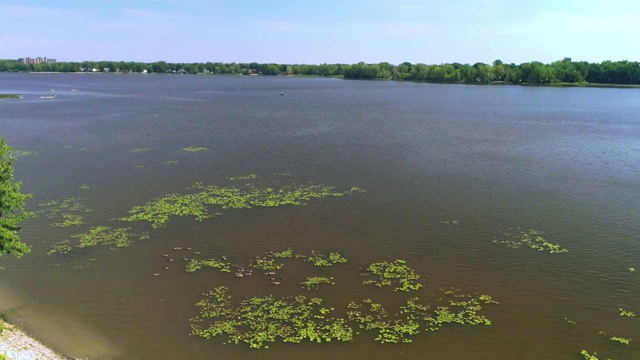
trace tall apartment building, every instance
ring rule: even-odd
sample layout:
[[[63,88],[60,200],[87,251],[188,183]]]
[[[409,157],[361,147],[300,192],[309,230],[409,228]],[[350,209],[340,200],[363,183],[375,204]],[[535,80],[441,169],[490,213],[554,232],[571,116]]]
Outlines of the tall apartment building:
[[[46,57],[39,57],[35,58],[25,57],[26,58],[22,58],[16,59],[23,64],[34,64],[53,63],[57,63],[57,59],[50,59]]]

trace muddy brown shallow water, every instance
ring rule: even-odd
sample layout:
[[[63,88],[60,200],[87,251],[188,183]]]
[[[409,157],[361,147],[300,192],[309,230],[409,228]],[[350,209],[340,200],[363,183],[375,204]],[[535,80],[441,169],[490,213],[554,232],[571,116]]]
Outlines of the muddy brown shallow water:
[[[307,358],[312,359],[390,358],[479,359],[576,359],[582,349],[615,359],[640,358],[640,319],[619,316],[619,308],[640,313],[636,299],[640,297],[639,269],[640,161],[640,99],[636,90],[445,85],[271,77],[161,76],[102,76],[71,74],[0,74],[0,91],[24,94],[23,99],[0,100],[0,134],[21,153],[16,160],[16,177],[33,196],[27,207],[38,211],[40,203],[77,196],[91,212],[82,215],[84,224],[76,227],[51,227],[53,220],[40,217],[25,222],[22,237],[34,250],[25,259],[2,258],[0,308],[22,307],[22,311],[11,319],[70,356],[97,359]],[[489,294],[501,304],[482,308],[492,326],[449,326],[416,335],[411,344],[378,344],[364,331],[351,343],[310,344],[272,344],[269,350],[254,351],[243,345],[223,345],[223,339],[205,340],[188,334],[203,292],[227,285],[235,299],[269,294],[319,296],[343,313],[348,302],[371,298],[392,307],[412,295],[431,300],[442,288],[457,287],[463,292]],[[99,225],[121,227],[114,219],[163,194],[184,192],[195,183],[233,187],[230,177],[257,174],[263,182],[326,184],[344,192],[357,185],[368,192],[313,200],[303,206],[218,210],[222,215],[199,222],[190,217],[172,218],[166,228],[150,229],[150,238],[113,251],[108,247],[89,247],[62,254],[45,255],[53,244]],[[326,270],[293,263],[281,270],[288,280],[275,288],[261,276],[240,278],[213,271],[185,273],[182,255],[169,265],[162,255],[174,253],[177,246],[191,248],[203,257],[224,257],[240,263],[269,251],[339,251],[349,262]],[[414,269],[424,287],[411,294],[362,285],[361,271],[373,262],[403,259]],[[514,249],[491,242],[508,228],[543,230],[545,238],[570,250],[564,254],[548,254],[525,247]],[[307,276],[333,276],[337,284],[310,291],[298,284]],[[613,336],[633,339],[628,347],[609,340]],[[145,230],[148,224],[125,223],[135,230]],[[56,99],[39,99],[55,90]],[[209,149],[193,152],[181,150],[188,147]]]

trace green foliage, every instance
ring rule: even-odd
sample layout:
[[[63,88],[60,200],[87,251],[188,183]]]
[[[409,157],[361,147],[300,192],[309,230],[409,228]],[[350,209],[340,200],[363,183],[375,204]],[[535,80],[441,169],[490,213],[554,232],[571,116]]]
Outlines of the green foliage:
[[[273,253],[272,256],[276,258],[290,258],[293,256],[292,251],[293,250],[290,249],[280,252]]]
[[[622,338],[620,337],[615,337],[615,336],[610,339],[611,341],[620,343],[625,345],[629,345],[631,339]]]
[[[219,206],[223,209],[239,209],[257,207],[273,207],[287,205],[301,205],[306,201],[316,198],[343,196],[351,192],[334,192],[332,187],[312,184],[300,185],[288,185],[278,189],[267,187],[263,188],[250,184],[239,187],[227,187],[207,186],[197,183],[190,189],[199,191],[189,194],[171,194],[163,196],[142,206],[136,206],[129,211],[129,216],[118,220],[125,221],[150,221],[153,228],[165,227],[171,216],[195,216],[196,220],[201,221],[210,217],[207,207],[213,205]]]
[[[547,252],[551,254],[568,252],[569,251],[557,244],[550,243],[546,239],[542,237],[543,232],[534,229],[524,230],[518,229],[511,229],[503,234],[503,239],[500,240],[496,239],[493,240],[494,243],[503,244],[511,248],[518,248],[523,245],[525,245],[533,249],[540,251]]]
[[[13,175],[14,171],[13,164],[14,159],[12,155],[13,148],[5,143],[5,139],[0,136],[0,256],[7,254],[12,254],[19,257],[30,252],[30,248],[20,240],[18,233],[21,227],[21,223],[30,215],[24,208],[25,201],[32,196],[29,194],[24,194],[20,192],[21,183],[17,182],[13,182]]]
[[[627,311],[621,308],[619,308],[620,314],[620,316],[633,317],[637,316],[636,315],[636,314],[630,311]]]
[[[61,200],[53,200],[49,202],[39,204],[40,210],[35,213],[36,216],[58,220],[51,225],[57,227],[65,227],[78,226],[84,224],[82,213],[91,212],[92,210],[87,208],[81,204],[81,198],[68,198]]]
[[[186,265],[186,272],[194,272],[203,268],[212,268],[219,269],[223,272],[231,272],[230,267],[230,263],[225,262],[214,259],[198,260],[193,259]]]
[[[346,263],[347,259],[341,256],[339,253],[335,252],[330,253],[328,256],[319,253],[314,250],[312,250],[310,255],[306,257],[308,262],[313,262],[314,266],[323,267],[327,267],[331,266],[335,264]]]
[[[364,281],[363,284],[373,284],[379,287],[390,286],[394,281],[396,284],[396,290],[404,291],[417,290],[422,287],[422,284],[416,282],[419,278],[412,269],[407,266],[405,261],[401,260],[395,260],[393,263],[385,262],[372,263],[367,269],[369,273],[362,275],[365,276],[375,275],[379,279],[369,279]]]
[[[200,308],[200,314],[192,320],[192,334],[205,338],[220,336],[226,336],[229,343],[244,343],[255,349],[268,348],[268,344],[279,340],[289,343],[299,343],[305,340],[321,343],[334,340],[343,341],[353,341],[353,331],[344,319],[329,317],[331,310],[320,307],[322,300],[317,298],[308,299],[304,296],[288,297],[277,299],[271,295],[264,297],[254,297],[243,300],[236,306],[231,305],[231,298],[226,287],[219,287],[205,294],[205,298],[195,305]]]
[[[308,288],[308,289],[317,288],[322,284],[326,284],[335,285],[334,278],[332,277],[307,277],[305,281],[304,281],[300,283]]]
[[[80,234],[72,235],[71,238],[76,240],[76,244],[72,245],[70,240],[67,240],[53,244],[48,254],[59,253],[66,253],[72,250],[73,247],[77,247],[81,248],[85,247],[101,245],[112,245],[118,248],[130,245],[133,240],[146,240],[149,236],[147,232],[140,234],[133,234],[131,228],[119,228],[115,229],[107,226],[97,226],[84,233]]]
[[[597,356],[597,353],[592,354],[594,355],[589,354],[586,350],[582,350],[580,354],[585,358],[583,359],[590,360],[599,360]]]
[[[0,99],[15,99],[20,98],[20,95],[16,94],[0,94]]]
[[[629,266],[628,271],[631,273],[635,272],[635,268],[631,267],[630,268]]]

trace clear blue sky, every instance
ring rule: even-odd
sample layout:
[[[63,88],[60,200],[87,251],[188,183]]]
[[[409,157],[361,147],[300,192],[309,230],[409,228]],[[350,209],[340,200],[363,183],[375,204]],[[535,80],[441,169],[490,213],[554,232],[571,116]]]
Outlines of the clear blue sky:
[[[640,61],[640,0],[465,0],[457,1],[407,0],[239,1],[215,0],[52,0],[44,1],[26,0],[16,1],[0,0],[0,59],[44,56],[64,61],[103,60],[189,62],[231,62],[320,63],[389,62],[393,64],[404,62],[435,64],[450,62],[472,63],[500,59],[507,64],[537,60],[547,63],[565,57],[593,62],[608,60]]]

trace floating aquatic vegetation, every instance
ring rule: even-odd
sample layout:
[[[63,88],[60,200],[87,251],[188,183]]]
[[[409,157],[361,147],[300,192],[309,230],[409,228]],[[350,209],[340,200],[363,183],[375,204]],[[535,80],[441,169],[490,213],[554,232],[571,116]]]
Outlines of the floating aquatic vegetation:
[[[319,253],[314,250],[312,250],[310,255],[306,257],[307,262],[312,262],[316,266],[323,267],[327,267],[331,266],[335,264],[346,263],[347,259],[343,257],[337,252],[332,252],[327,256]]]
[[[53,227],[64,227],[79,226],[83,224],[84,224],[83,218],[81,215],[66,213],[62,215],[63,221],[61,222],[57,222],[52,224]]]
[[[305,340],[321,343],[334,340],[341,341],[353,341],[353,331],[343,318],[333,318],[329,316],[333,309],[321,307],[322,299],[316,298],[308,299],[304,296],[288,297],[277,299],[271,295],[264,297],[254,297],[243,300],[235,308],[231,303],[231,297],[228,293],[228,288],[221,286],[206,294],[204,299],[196,304],[200,309],[200,315],[192,320],[192,335],[208,338],[219,336],[226,336],[229,343],[237,344],[241,342],[248,344],[250,348],[259,349],[268,349],[269,344],[279,340],[289,343],[299,343]]]
[[[631,273],[635,272],[635,268],[631,267],[630,268],[629,266],[628,271]]]
[[[620,314],[620,316],[633,317],[637,316],[636,315],[636,314],[630,311],[627,311],[621,308],[619,308]]]
[[[173,165],[178,164],[178,161],[174,160],[169,160],[162,162],[166,165]]]
[[[10,154],[16,157],[34,156],[36,153],[35,151],[23,150],[13,150]]]
[[[334,278],[332,277],[307,277],[301,284],[307,287],[308,289],[317,288],[322,284],[326,284],[335,285]]]
[[[138,153],[147,152],[151,150],[150,148],[135,148],[137,149],[128,150],[133,153]]]
[[[576,321],[571,320],[565,317],[564,319],[567,323],[575,325],[576,323],[577,325]]]
[[[439,222],[442,224],[449,224],[456,225],[456,226],[460,224],[461,223],[457,220],[447,221],[449,220],[444,220]]]
[[[83,216],[78,213],[85,213],[93,211],[81,204],[81,198],[67,198],[62,200],[55,200],[45,203],[38,204],[41,210],[36,211],[34,215],[37,217],[40,216],[51,219],[56,219],[58,220],[51,225],[55,227],[65,227],[78,226],[84,224]]]
[[[405,261],[401,260],[396,260],[392,263],[386,262],[381,262],[373,263],[367,267],[368,274],[361,274],[364,276],[376,275],[379,279],[368,279],[363,282],[364,285],[373,284],[379,287],[388,286],[395,282],[397,286],[395,290],[408,291],[413,290],[417,290],[422,287],[422,284],[416,282],[419,278],[412,269],[407,266]]]
[[[597,353],[589,354],[590,353],[585,350],[583,350],[579,353],[583,356],[584,359],[589,360],[599,360],[597,356]]]
[[[182,148],[183,151],[190,152],[198,152],[207,151],[210,149],[206,147],[185,147],[187,148]]]
[[[217,205],[224,209],[239,209],[257,207],[273,207],[287,205],[302,205],[304,201],[331,196],[343,196],[352,192],[334,192],[333,187],[312,184],[300,185],[288,185],[279,189],[269,188],[260,188],[253,185],[247,185],[240,187],[227,187],[207,186],[197,183],[190,189],[199,191],[191,194],[171,194],[163,196],[142,206],[136,206],[129,210],[129,216],[118,219],[122,221],[150,221],[153,228],[165,227],[171,216],[195,216],[196,220],[202,221],[213,216],[208,211],[208,206]]]
[[[620,343],[625,345],[629,345],[631,339],[622,338],[620,337],[615,337],[615,336],[610,339],[611,341]]]
[[[276,176],[285,177],[293,175],[289,172],[283,172],[281,173],[275,173],[272,175]]]
[[[17,94],[0,94],[0,99],[16,99],[21,98],[21,96]]]
[[[90,188],[88,184],[87,183],[83,183],[80,187],[81,190],[90,190]]]
[[[51,247],[51,248],[47,254],[48,255],[55,254],[53,253],[65,254],[71,251],[73,248],[70,240],[65,240],[63,241],[54,243]]]
[[[569,251],[558,244],[549,243],[545,238],[542,237],[543,232],[534,229],[524,230],[518,228],[516,229],[510,229],[502,235],[503,239],[500,240],[496,239],[493,240],[494,243],[503,244],[511,248],[518,248],[523,245],[525,245],[535,250],[547,252],[552,254],[568,252]]]
[[[228,177],[228,179],[232,181],[239,180],[253,180],[259,178],[259,176],[255,174],[248,174],[250,175],[232,177]]]
[[[63,147],[68,150],[83,151],[85,151],[89,149],[86,147],[75,147],[71,145],[67,145]]]
[[[135,167],[133,168],[144,168],[144,165],[139,164],[137,164],[133,166]]]
[[[78,239],[78,243],[77,247],[84,247],[100,245],[114,245],[117,247],[122,247],[130,245],[131,241],[135,238],[138,240],[144,240],[148,239],[148,231],[141,234],[136,234],[132,233],[131,228],[119,228],[115,229],[107,226],[97,226],[82,234],[77,234],[72,236],[73,239]]]
[[[193,259],[186,265],[186,272],[194,272],[203,268],[209,268],[220,269],[221,272],[231,272],[230,265],[232,264],[214,259],[198,260]]]
[[[290,258],[294,255],[293,254],[291,249],[286,250],[281,252],[276,252],[272,254],[271,255],[276,258]]]

